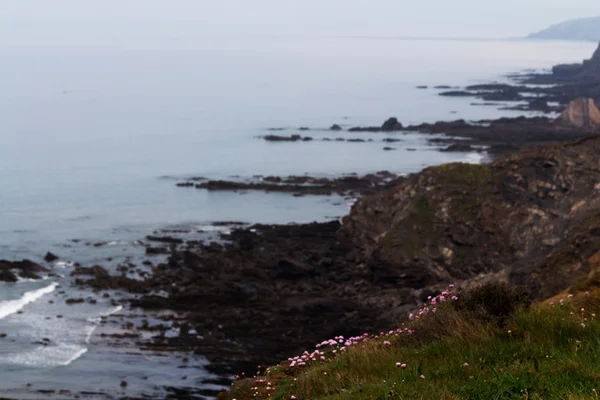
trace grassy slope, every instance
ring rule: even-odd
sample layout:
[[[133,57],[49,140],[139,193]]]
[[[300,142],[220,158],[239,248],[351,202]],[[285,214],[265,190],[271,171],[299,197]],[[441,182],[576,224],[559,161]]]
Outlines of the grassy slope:
[[[339,399],[483,399],[598,399],[600,394],[600,325],[594,314],[600,311],[600,290],[594,289],[589,292],[580,292],[570,299],[567,294],[530,307],[511,304],[509,312],[504,312],[507,308],[489,310],[465,294],[456,301],[439,305],[436,313],[429,312],[406,326],[414,331],[413,335],[404,332],[373,336],[367,341],[354,344],[341,351],[339,346],[320,348],[327,360],[308,361],[307,365],[290,367],[290,361],[268,369],[256,377],[238,381],[230,393],[222,393],[219,399]],[[406,368],[396,367],[397,363],[406,364]]]

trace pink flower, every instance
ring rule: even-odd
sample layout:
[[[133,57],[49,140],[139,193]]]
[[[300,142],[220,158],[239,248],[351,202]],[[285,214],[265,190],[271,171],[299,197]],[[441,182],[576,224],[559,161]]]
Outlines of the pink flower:
[[[454,301],[457,301],[458,299],[458,297],[457,296],[453,296],[450,298]]]
[[[456,286],[454,284],[450,284],[449,286],[450,288],[454,288]]]
[[[469,365],[466,361],[463,365],[463,367],[468,367]]]
[[[437,311],[437,308],[433,308],[432,311],[434,313],[438,312]]]
[[[580,311],[582,312],[585,312],[585,309],[583,308],[582,307]]]
[[[403,369],[407,367],[407,365],[405,364],[401,364],[401,368],[403,368]]]
[[[399,362],[397,362],[396,365],[396,367],[401,367],[401,363]]]
[[[421,374],[420,379],[425,379],[425,377],[426,376],[422,375]]]
[[[383,344],[384,345],[388,346],[391,345],[391,342],[387,341],[384,341]]]
[[[573,294],[570,294],[566,297],[571,298],[573,297]]]
[[[411,312],[409,315],[409,320],[413,320],[414,318],[414,316]]]
[[[296,398],[297,397],[293,395],[289,398],[292,400],[295,400]]]
[[[585,328],[586,325],[583,323],[581,323],[581,327],[584,328]]]

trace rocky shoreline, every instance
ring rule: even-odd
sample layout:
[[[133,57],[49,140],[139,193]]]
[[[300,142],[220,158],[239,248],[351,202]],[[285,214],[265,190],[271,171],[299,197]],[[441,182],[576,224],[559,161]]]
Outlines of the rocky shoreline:
[[[148,312],[171,310],[173,327],[180,329],[177,336],[156,335],[148,342],[140,341],[136,344],[144,349],[193,352],[209,357],[212,371],[224,374],[239,372],[253,373],[258,364],[276,362],[330,335],[356,335],[369,331],[374,332],[397,325],[408,313],[449,283],[468,285],[491,277],[526,286],[536,298],[553,295],[587,274],[586,261],[600,250],[594,243],[598,230],[600,174],[596,155],[600,149],[600,136],[593,136],[582,140],[534,148],[506,156],[486,165],[452,164],[429,168],[410,177],[400,185],[360,199],[342,222],[279,226],[258,225],[221,235],[223,243],[172,242],[167,261],[153,266],[151,274],[141,281],[121,276],[111,276],[101,267],[76,270],[77,284],[98,290],[113,289],[124,290],[134,295],[129,303]],[[149,327],[132,326],[132,333]]]
[[[253,374],[258,364],[272,364],[300,352],[327,337],[350,336],[397,327],[407,314],[451,283],[466,286],[494,278],[526,287],[535,298],[547,298],[590,274],[590,260],[600,257],[600,167],[596,158],[600,151],[600,138],[596,124],[573,124],[574,119],[527,118],[523,117],[474,122],[458,121],[406,126],[393,117],[378,127],[351,127],[348,132],[399,135],[409,131],[442,136],[430,139],[450,151],[486,151],[496,159],[489,164],[475,165],[457,163],[428,168],[420,173],[405,177],[384,171],[364,176],[351,175],[333,179],[312,177],[256,177],[247,181],[213,181],[200,177],[183,181],[176,186],[208,190],[284,192],[296,195],[323,195],[362,196],[343,220],[312,224],[243,226],[231,223],[231,232],[221,233],[218,240],[209,243],[186,237],[186,233],[147,236],[145,267],[133,264],[122,265],[116,275],[100,265],[75,266],[71,274],[74,286],[99,292],[118,291],[126,293],[126,304],[144,314],[155,314],[164,324],[130,321],[123,324],[124,332],[104,338],[130,344],[144,350],[191,353],[210,360],[209,370],[224,377],[219,383],[226,384],[233,373]],[[557,69],[551,78],[565,86],[535,89],[547,101],[566,101],[584,95],[599,100],[593,85],[584,86],[594,61],[577,68]],[[510,97],[518,101],[531,88],[524,86],[470,87],[467,92],[488,102]],[[45,268],[31,262],[11,263],[0,260],[0,280],[12,282],[19,278],[36,279]],[[216,393],[170,388],[172,399],[198,398]],[[306,142],[305,137],[269,136],[274,141]],[[565,110],[567,115],[579,117],[579,104]],[[528,82],[548,82],[548,77],[530,76]],[[345,130],[339,124],[324,132]],[[592,60],[600,59],[600,49]],[[136,279],[129,273],[138,271]],[[164,259],[153,258],[160,253]]]

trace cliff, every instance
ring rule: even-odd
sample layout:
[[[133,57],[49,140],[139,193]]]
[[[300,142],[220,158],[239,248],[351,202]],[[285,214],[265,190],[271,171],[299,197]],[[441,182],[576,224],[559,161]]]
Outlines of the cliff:
[[[406,303],[420,298],[420,304],[404,323],[389,317],[400,314],[383,301],[368,305],[391,322],[386,329],[352,337],[335,336],[275,366],[258,370],[257,376],[237,382],[230,393],[223,392],[219,399],[350,399],[417,398],[479,399],[528,397],[549,399],[594,398],[597,342],[600,326],[595,314],[600,312],[600,168],[597,155],[600,151],[600,135],[566,143],[528,149],[485,165],[449,164],[427,169],[395,187],[357,201],[338,234],[341,242],[359,252],[350,256],[351,261],[362,260],[359,268],[381,299],[396,297]],[[357,285],[354,298],[362,298],[365,286]],[[333,281],[327,291],[336,290]],[[529,299],[540,301],[531,307]],[[351,269],[350,265],[337,272]]]
[[[363,253],[374,280],[382,285],[418,289],[497,274],[513,283],[531,286],[534,297],[543,298],[564,289],[589,271],[585,267],[585,260],[600,250],[600,244],[592,241],[599,233],[595,231],[599,226],[596,217],[600,211],[600,166],[596,158],[600,149],[600,137],[596,136],[569,143],[533,148],[500,159],[488,165],[451,164],[427,169],[411,177],[402,185],[358,201],[344,221],[342,232]],[[575,249],[574,235],[586,239],[587,246]],[[556,262],[549,270],[546,263],[556,258]],[[545,274],[534,273],[539,269],[545,269]],[[558,256],[568,253],[570,257]]]
[[[557,78],[573,82],[588,83],[588,84],[600,82],[600,44],[598,48],[594,53],[591,59],[586,60],[579,64],[564,64],[553,67],[553,75]]]
[[[548,28],[528,36],[528,38],[539,39],[562,40],[595,41],[600,41],[600,17],[593,17],[589,18],[584,18],[567,21],[554,25]]]

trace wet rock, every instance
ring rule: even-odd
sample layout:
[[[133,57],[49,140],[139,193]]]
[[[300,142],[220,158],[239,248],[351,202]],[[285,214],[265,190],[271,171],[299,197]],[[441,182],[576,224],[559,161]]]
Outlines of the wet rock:
[[[66,300],[65,303],[69,305],[85,303],[85,299],[81,298],[70,298]]]
[[[313,140],[313,138],[311,137],[303,137],[300,135],[281,136],[277,135],[267,135],[262,138],[267,141],[278,142],[287,142],[308,141]]]
[[[59,257],[54,254],[50,252],[47,252],[44,258],[44,261],[49,262],[53,262],[59,260]]]
[[[26,279],[40,279],[39,273],[48,272],[47,268],[40,265],[29,260],[25,260],[14,262],[4,260],[0,260],[0,281],[11,282],[15,282],[18,280],[17,276]]]
[[[0,281],[5,282],[11,282],[13,283],[18,281],[18,278],[12,271],[8,270],[0,270]]]
[[[403,176],[386,173],[378,174],[371,174],[360,177],[356,176],[344,176],[331,179],[306,176],[274,177],[275,176],[263,177],[258,177],[258,181],[245,182],[225,181],[209,181],[195,185],[199,189],[205,189],[211,191],[236,191],[255,190],[269,192],[277,192],[292,193],[296,195],[330,195],[335,193],[343,195],[352,194],[362,194],[373,193],[376,189],[393,185],[403,178]],[[365,139],[350,139],[349,141],[365,142]]]
[[[459,143],[454,143],[439,151],[446,152],[469,152],[476,151],[476,149],[471,146],[471,145],[467,143],[463,143],[457,142]]]
[[[169,254],[170,250],[169,248],[163,247],[146,247],[145,252],[148,255],[156,255]]]
[[[341,131],[342,129],[341,125],[335,124],[333,125],[329,128],[332,131]]]
[[[147,236],[146,239],[150,241],[160,242],[162,243],[179,244],[183,244],[183,239],[167,236]]]
[[[384,122],[381,128],[384,131],[398,131],[403,129],[403,125],[399,122],[397,118],[393,117],[391,118],[390,118]]]
[[[397,149],[393,147],[387,147],[387,146],[382,149],[385,151],[392,151]]]

